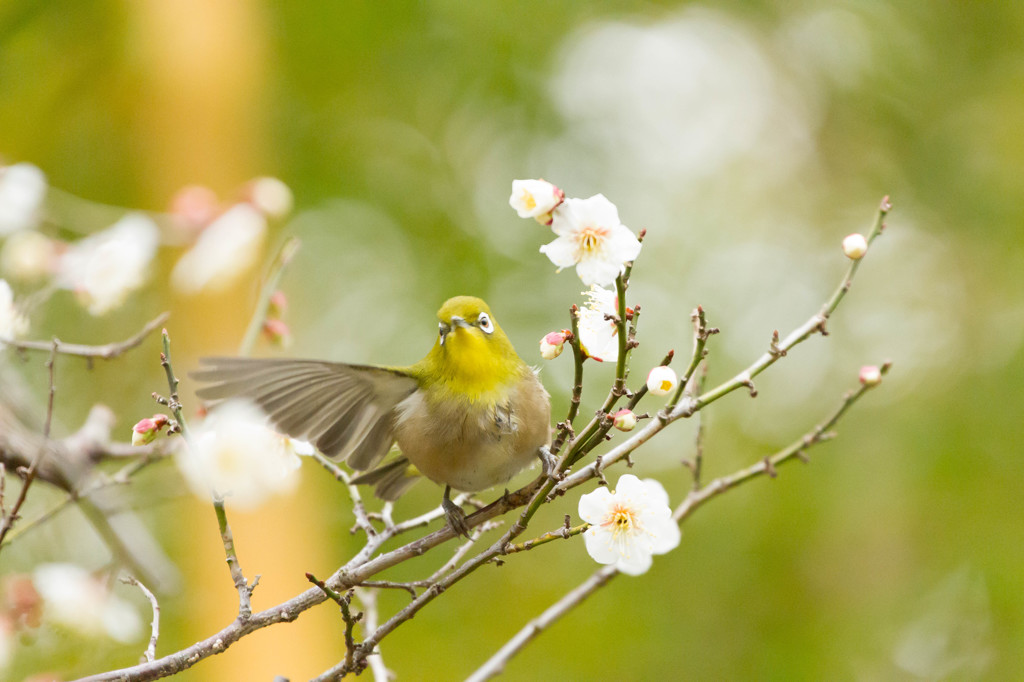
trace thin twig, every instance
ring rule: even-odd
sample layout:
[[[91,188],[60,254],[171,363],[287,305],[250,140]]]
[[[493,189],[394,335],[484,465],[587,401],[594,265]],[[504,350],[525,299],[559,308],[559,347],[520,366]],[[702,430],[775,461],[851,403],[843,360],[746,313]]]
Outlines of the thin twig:
[[[619,572],[612,566],[605,566],[595,572],[585,581],[564,596],[540,615],[532,620],[524,627],[485,663],[467,678],[467,682],[480,682],[501,674],[509,660],[560,618],[580,604],[595,591],[609,582]]]
[[[51,342],[45,341],[21,341],[10,339],[0,338],[0,346],[6,345],[19,350],[51,351],[55,343],[57,344],[57,353],[94,359],[112,359],[140,345],[148,335],[160,328],[169,316],[170,312],[164,312],[149,322],[137,333],[128,339],[120,342],[97,345],[70,344],[55,340]]]
[[[216,490],[211,490],[212,501],[231,577],[239,596],[239,605],[238,618],[243,621],[248,620],[252,615],[251,596],[259,581],[258,574],[250,585],[245,577],[238,558],[231,529],[227,519],[224,500]],[[183,407],[179,399],[178,390],[179,381],[175,375],[171,362],[169,333],[165,328],[162,332],[163,348],[161,355],[161,364],[165,371],[169,389],[169,394],[166,400],[160,400],[172,410],[176,424],[172,427],[180,431],[191,457],[198,456],[183,415]]]
[[[55,361],[60,340],[54,338],[51,345],[51,352],[47,364],[49,379],[49,388],[47,408],[43,431],[43,437],[37,453],[25,475],[21,488],[13,506],[3,517],[0,529],[0,550],[2,550],[4,540],[7,534],[17,519],[21,507],[25,501],[28,490],[34,481],[39,467],[49,449],[56,387],[55,382]]]
[[[264,324],[273,294],[277,289],[284,270],[299,249],[300,242],[297,238],[291,237],[282,245],[270,267],[248,327],[239,348],[239,355],[245,357],[249,355]]]
[[[155,652],[159,634],[160,608],[156,596],[140,581],[131,575],[127,575],[121,578],[122,582],[136,586],[140,589],[151,604],[153,617],[151,623],[151,636],[146,651],[145,649],[143,660],[147,662],[151,662],[155,660]]]
[[[378,626],[377,593],[371,589],[355,589],[356,596],[363,605],[363,615],[364,632],[374,632]],[[375,682],[387,682],[395,677],[385,666],[379,647],[367,655],[366,661],[374,676]]]
[[[505,554],[511,554],[530,550],[538,546],[560,539],[567,539],[583,533],[591,526],[588,522],[574,527],[564,526],[558,530],[550,531],[530,540],[510,546],[505,549]]]

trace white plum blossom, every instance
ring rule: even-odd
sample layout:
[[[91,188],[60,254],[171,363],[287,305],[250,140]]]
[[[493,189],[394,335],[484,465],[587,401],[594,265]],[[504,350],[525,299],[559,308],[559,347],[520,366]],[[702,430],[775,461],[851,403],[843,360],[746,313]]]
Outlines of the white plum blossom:
[[[581,292],[589,299],[579,311],[579,334],[581,347],[588,356],[600,362],[618,359],[618,329],[615,323],[606,316],[618,315],[616,292],[594,285],[586,292]]]
[[[193,449],[178,448],[176,460],[179,468],[197,496],[209,500],[211,493],[223,496],[228,503],[239,508],[254,509],[272,495],[291,492],[297,484],[296,470],[301,464],[296,454],[307,454],[312,450],[308,443],[293,440],[271,430],[263,413],[254,405],[246,401],[230,400],[214,409],[192,433]]]
[[[646,383],[649,392],[653,395],[663,396],[669,394],[678,385],[678,378],[674,370],[666,366],[659,366],[650,370]]]
[[[6,239],[0,252],[0,268],[5,274],[22,281],[37,280],[52,273],[58,260],[57,243],[35,230],[21,230],[12,234]]]
[[[577,274],[585,285],[610,285],[623,270],[625,264],[636,259],[641,249],[641,243],[633,233],[620,222],[617,208],[602,193],[586,199],[567,198],[553,213],[552,229],[559,237],[540,248],[557,267],[563,268],[575,265]]]
[[[13,292],[9,284],[4,280],[0,279],[0,345],[2,345],[2,339],[13,339],[27,331],[27,321],[14,304]]]
[[[584,533],[586,550],[594,560],[601,564],[612,565],[621,572],[630,575],[640,575],[650,569],[653,554],[664,554],[679,545],[681,532],[671,513],[668,496],[662,485],[654,479],[641,480],[629,473],[620,477],[614,492],[605,487],[600,487],[593,492],[581,496],[578,509],[580,517],[591,525]]]
[[[39,220],[41,208],[47,192],[47,181],[42,171],[34,165],[26,163],[19,163],[0,170],[0,236],[6,235],[22,230],[34,228]]]
[[[150,265],[159,245],[159,229],[152,219],[142,213],[132,213],[125,216],[111,227],[73,244],[61,258],[58,268],[58,281],[61,286],[71,290],[93,316],[100,316],[122,305],[129,294],[143,285],[148,277]]]
[[[552,220],[551,213],[564,200],[564,192],[553,184],[541,179],[522,179],[513,181],[512,193],[509,200],[509,204],[521,218],[533,218],[546,225],[551,224]]]
[[[215,292],[224,290],[233,284],[259,259],[267,229],[266,219],[262,213],[251,205],[243,203],[235,205],[212,222],[202,231],[193,247],[180,258],[172,271],[172,283],[180,292],[191,295],[203,292]]]
[[[43,619],[71,628],[85,635],[103,634],[119,642],[125,643],[135,641],[141,633],[141,618],[133,606],[110,592],[104,580],[94,576],[79,566],[63,563],[51,563],[38,566],[33,573],[33,585],[43,601]]]

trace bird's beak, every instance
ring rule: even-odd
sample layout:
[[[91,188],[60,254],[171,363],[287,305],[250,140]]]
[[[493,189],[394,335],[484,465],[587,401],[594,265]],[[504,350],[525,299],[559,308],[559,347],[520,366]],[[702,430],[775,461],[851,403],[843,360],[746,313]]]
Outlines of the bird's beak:
[[[471,325],[462,318],[458,316],[453,316],[451,320],[452,327],[461,327],[465,329],[471,329],[473,325]]]

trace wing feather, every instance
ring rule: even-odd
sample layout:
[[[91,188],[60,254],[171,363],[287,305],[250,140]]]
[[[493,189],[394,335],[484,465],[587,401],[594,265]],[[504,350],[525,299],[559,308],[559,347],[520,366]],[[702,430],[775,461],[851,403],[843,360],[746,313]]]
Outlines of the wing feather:
[[[386,455],[394,440],[394,411],[396,406],[418,388],[416,380],[400,370],[308,360],[229,358],[203,358],[201,369],[191,374],[192,378],[208,384],[196,392],[199,397],[214,403],[233,397],[249,399],[261,407],[280,430],[292,437],[313,441],[324,454],[332,458],[347,460],[353,468],[361,470],[373,467]]]

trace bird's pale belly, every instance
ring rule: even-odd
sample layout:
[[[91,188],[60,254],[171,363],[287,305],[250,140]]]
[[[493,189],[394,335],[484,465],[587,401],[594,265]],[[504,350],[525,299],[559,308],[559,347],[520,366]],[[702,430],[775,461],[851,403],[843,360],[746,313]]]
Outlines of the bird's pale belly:
[[[397,443],[402,452],[421,473],[437,483],[448,485],[457,490],[474,492],[504,483],[536,459],[539,448],[550,441],[550,411],[545,390],[535,381],[522,381],[502,403],[497,405],[439,402],[432,404],[419,390],[398,406],[395,433]]]

